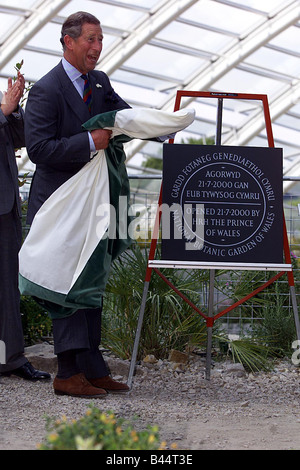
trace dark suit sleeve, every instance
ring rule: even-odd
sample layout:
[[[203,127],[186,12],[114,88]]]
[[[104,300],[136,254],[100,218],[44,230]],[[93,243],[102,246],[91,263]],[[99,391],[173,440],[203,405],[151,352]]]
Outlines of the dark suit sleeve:
[[[16,115],[5,116],[0,108],[0,215],[9,213],[12,209],[16,201],[18,213],[21,216],[21,211],[19,191],[18,180],[18,169],[16,161],[15,148],[20,148],[24,146],[23,113]]]
[[[25,146],[24,127],[24,114],[23,109],[19,107],[17,112],[7,116],[4,115],[0,109],[0,128],[4,128],[6,132],[9,132],[11,140],[12,147],[16,149],[20,148]]]
[[[12,137],[13,143],[15,149],[21,148],[25,146],[24,125],[24,112],[22,108],[18,106],[18,112],[12,114],[8,116],[7,117],[8,126]]]
[[[89,161],[90,157],[90,148],[89,144],[88,133],[83,131],[81,127],[81,122],[75,119],[71,109],[67,104],[64,99],[62,90],[56,90],[50,80],[46,81],[37,82],[30,91],[27,102],[25,111],[26,115],[25,124],[25,136],[28,155],[32,162],[36,164],[45,164],[52,167],[60,166],[64,164],[85,163]]]

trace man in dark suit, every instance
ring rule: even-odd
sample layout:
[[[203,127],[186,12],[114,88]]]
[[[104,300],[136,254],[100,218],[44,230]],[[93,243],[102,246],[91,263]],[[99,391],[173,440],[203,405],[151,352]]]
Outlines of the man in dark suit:
[[[8,89],[0,99],[1,103],[0,110],[0,251],[0,334],[1,346],[0,365],[0,374],[7,376],[13,374],[29,380],[49,379],[50,375],[35,369],[28,361],[24,355],[24,343],[20,309],[20,296],[18,286],[18,253],[20,249],[22,237],[20,200],[18,182],[18,170],[16,162],[15,149],[25,146],[23,111],[18,105],[20,99],[23,94],[25,82],[20,71],[16,80],[12,85],[12,79],[8,79]]]
[[[98,129],[90,132],[83,131],[82,124],[96,114],[130,107],[114,91],[106,74],[94,70],[102,50],[103,33],[98,19],[86,12],[77,12],[69,17],[62,26],[61,41],[64,53],[62,61],[31,88],[26,107],[25,137],[28,154],[36,168],[31,187],[27,222],[31,223],[36,213],[49,196],[61,185],[80,170],[93,156],[97,150],[108,148],[111,131]],[[97,309],[79,310],[69,317],[53,320],[53,331],[55,350],[58,360],[58,372],[53,385],[56,394],[93,397],[103,397],[109,392],[121,392],[128,391],[127,385],[114,381],[109,374],[99,349],[101,330],[101,306]],[[90,80],[92,97],[90,108],[84,98],[86,80]]]

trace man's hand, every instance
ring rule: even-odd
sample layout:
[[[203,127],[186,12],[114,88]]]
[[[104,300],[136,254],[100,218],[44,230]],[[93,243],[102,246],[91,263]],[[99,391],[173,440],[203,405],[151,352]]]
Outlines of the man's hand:
[[[14,84],[12,84],[12,80],[10,77],[8,80],[8,90],[4,93],[3,98],[1,104],[1,109],[4,115],[7,116],[11,114],[11,113],[15,111],[22,96],[24,91],[25,85],[25,80],[23,75],[18,71],[18,76]]]
[[[111,130],[101,129],[97,129],[90,132],[93,139],[95,146],[96,150],[105,149],[108,147],[112,132]]]

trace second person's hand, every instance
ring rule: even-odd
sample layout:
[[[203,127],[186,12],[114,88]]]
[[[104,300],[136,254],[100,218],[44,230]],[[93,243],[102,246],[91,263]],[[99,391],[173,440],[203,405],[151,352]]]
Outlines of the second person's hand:
[[[25,86],[25,80],[23,75],[18,71],[18,77],[14,84],[12,82],[12,78],[8,78],[8,86],[7,90],[4,94],[1,104],[1,108],[4,115],[7,116],[11,114],[11,113],[15,111],[23,94]]]

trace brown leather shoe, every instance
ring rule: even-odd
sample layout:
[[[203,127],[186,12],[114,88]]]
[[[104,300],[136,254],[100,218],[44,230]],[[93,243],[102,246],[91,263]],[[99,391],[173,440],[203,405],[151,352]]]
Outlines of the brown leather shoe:
[[[130,390],[127,384],[113,380],[110,376],[104,376],[104,377],[92,379],[89,379],[89,381],[94,387],[98,387],[105,390],[110,393],[124,393],[129,391]]]
[[[94,386],[89,383],[83,373],[79,373],[67,379],[62,379],[55,377],[53,384],[55,394],[60,395],[67,395],[75,397],[88,398],[105,398],[107,394],[105,390]]]

